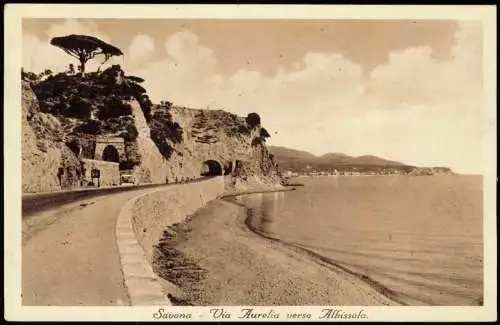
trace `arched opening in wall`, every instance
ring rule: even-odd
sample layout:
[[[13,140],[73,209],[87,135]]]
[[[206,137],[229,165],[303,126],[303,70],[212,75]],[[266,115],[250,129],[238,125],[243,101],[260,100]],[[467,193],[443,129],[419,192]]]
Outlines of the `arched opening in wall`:
[[[218,162],[214,160],[208,160],[203,163],[201,172],[201,176],[215,176],[222,175],[223,171],[222,167],[219,162]]]
[[[112,145],[107,145],[103,151],[102,158],[102,160],[106,161],[115,162],[119,162],[119,154],[116,148]]]
[[[224,167],[224,175],[229,175],[232,171],[233,165],[232,161],[228,162]]]

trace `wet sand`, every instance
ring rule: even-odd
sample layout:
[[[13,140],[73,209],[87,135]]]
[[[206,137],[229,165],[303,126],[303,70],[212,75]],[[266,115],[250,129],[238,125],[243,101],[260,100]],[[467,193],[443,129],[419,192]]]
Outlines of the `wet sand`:
[[[158,245],[152,267],[158,275],[177,286],[177,290],[167,289],[174,294],[169,297],[175,305],[340,305],[398,305],[398,302],[390,298],[390,293],[368,279],[362,279],[304,250],[291,247],[277,241],[260,236],[253,232],[246,226],[247,212],[244,207],[225,199],[213,201],[180,224],[167,228],[162,242]]]

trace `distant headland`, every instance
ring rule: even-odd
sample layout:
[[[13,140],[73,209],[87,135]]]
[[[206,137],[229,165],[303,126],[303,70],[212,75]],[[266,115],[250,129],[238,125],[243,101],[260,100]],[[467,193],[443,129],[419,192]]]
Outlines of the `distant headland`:
[[[408,175],[417,176],[432,175],[455,174],[449,167],[421,167],[409,165],[399,162],[385,159],[371,155],[366,155],[355,157],[340,153],[328,153],[321,156],[317,156],[305,151],[298,150],[277,146],[269,146],[269,150],[274,156],[279,163],[279,168],[282,174],[289,177],[303,175],[313,176],[334,175]]]

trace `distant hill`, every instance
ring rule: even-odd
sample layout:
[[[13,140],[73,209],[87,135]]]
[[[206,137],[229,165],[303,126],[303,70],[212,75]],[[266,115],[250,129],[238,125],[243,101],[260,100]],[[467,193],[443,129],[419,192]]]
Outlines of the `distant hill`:
[[[295,159],[317,159],[318,157],[308,152],[299,150],[291,149],[285,147],[273,146],[267,146],[270,151],[270,152],[281,157],[287,157]]]
[[[363,165],[386,166],[405,166],[405,164],[399,162],[393,161],[388,160],[371,155],[365,155],[357,157],[352,157],[344,154],[334,153],[329,153],[319,157],[319,160],[327,162],[336,165]]]
[[[357,157],[353,157],[342,153],[328,153],[318,157],[308,152],[277,146],[269,146],[269,150],[276,158],[281,170],[305,171],[312,169],[319,171],[331,171],[335,169],[339,171],[349,170],[370,171],[376,171],[384,168],[389,169],[403,170],[408,172],[416,167],[399,162],[385,159],[371,155],[365,155]]]

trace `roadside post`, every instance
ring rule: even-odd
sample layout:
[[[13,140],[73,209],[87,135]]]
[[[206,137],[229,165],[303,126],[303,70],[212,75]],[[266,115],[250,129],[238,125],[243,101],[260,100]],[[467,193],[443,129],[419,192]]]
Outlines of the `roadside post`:
[[[92,179],[97,178],[97,182],[98,186],[96,187],[100,187],[100,170],[96,168],[93,168],[91,171],[91,175]]]

